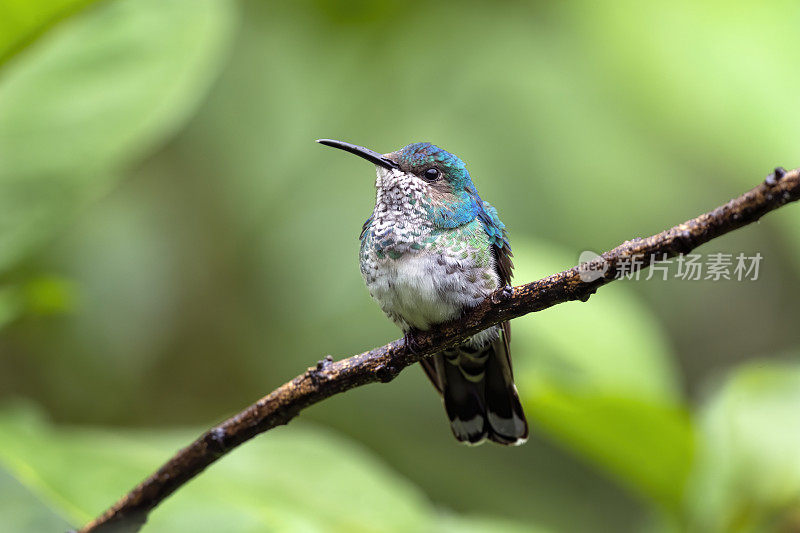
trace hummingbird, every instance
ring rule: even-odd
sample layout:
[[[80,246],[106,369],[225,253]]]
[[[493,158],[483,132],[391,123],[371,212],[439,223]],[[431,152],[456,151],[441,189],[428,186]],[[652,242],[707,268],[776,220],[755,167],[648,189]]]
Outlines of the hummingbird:
[[[360,146],[337,140],[319,139],[319,143],[352,153],[374,164],[376,169],[376,205],[360,232],[360,269],[370,294],[389,318],[403,330],[407,341],[413,338],[414,330],[427,330],[433,325],[455,319],[498,289],[510,285],[513,265],[507,231],[494,207],[481,199],[463,161],[455,155],[428,142],[416,142],[394,152],[382,154]],[[509,347],[510,324],[505,322],[474,335],[455,348],[447,349],[419,362],[441,397],[455,438],[465,444],[476,445],[488,440],[505,445],[519,445],[526,441],[528,433],[527,423],[513,379]]]

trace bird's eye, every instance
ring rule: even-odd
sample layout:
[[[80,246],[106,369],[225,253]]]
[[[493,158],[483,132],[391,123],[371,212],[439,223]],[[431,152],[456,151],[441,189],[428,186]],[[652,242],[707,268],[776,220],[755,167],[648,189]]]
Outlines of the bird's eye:
[[[434,181],[440,177],[442,173],[438,169],[434,167],[435,168],[429,168],[423,172],[423,178],[428,181]]]

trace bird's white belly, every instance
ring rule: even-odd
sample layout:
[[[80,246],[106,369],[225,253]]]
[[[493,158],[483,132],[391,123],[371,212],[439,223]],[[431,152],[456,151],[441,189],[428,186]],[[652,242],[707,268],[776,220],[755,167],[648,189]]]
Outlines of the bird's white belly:
[[[438,254],[422,251],[418,253],[408,253],[396,259],[386,259],[380,262],[366,281],[371,295],[377,300],[384,312],[403,327],[407,325],[419,329],[428,329],[430,325],[447,321],[456,318],[465,308],[473,306],[482,299],[484,291],[480,290],[467,280],[463,265],[459,264],[457,268],[445,268],[452,265],[450,258],[444,258]]]

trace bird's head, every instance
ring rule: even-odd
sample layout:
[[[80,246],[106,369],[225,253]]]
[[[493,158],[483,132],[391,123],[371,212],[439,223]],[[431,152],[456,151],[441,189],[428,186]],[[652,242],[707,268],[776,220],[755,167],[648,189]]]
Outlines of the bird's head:
[[[459,157],[430,143],[422,142],[410,144],[399,150],[385,154],[381,154],[366,148],[341,141],[320,139],[319,143],[344,150],[359,156],[375,164],[377,172],[376,186],[380,195],[382,191],[397,190],[404,195],[413,195],[428,206],[429,215],[436,226],[443,228],[453,228],[471,222],[477,216],[481,203],[464,163]]]

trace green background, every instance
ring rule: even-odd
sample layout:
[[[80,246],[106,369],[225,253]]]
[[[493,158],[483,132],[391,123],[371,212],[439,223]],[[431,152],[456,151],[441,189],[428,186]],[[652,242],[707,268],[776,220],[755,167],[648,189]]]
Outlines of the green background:
[[[433,142],[463,157],[483,197],[494,203],[510,230],[519,284],[575,265],[582,250],[604,251],[629,238],[646,236],[713,208],[757,184],[775,165],[800,166],[799,6],[791,1],[737,2],[381,2],[173,0],[0,0],[0,520],[16,531],[62,530],[88,521],[205,428],[229,416],[329,354],[339,358],[383,344],[400,334],[369,298],[357,268],[358,233],[374,202],[374,172],[368,163],[312,143],[317,137],[339,138],[387,152],[416,141]],[[586,304],[570,303],[514,321],[512,346],[517,383],[532,425],[532,439],[522,448],[456,446],[437,397],[419,369],[409,369],[389,385],[368,385],[312,407],[294,421],[237,449],[154,511],[145,531],[700,531],[793,531],[800,527],[800,284],[800,207],[790,206],[699,250],[764,256],[757,281],[626,280],[603,289]]]

